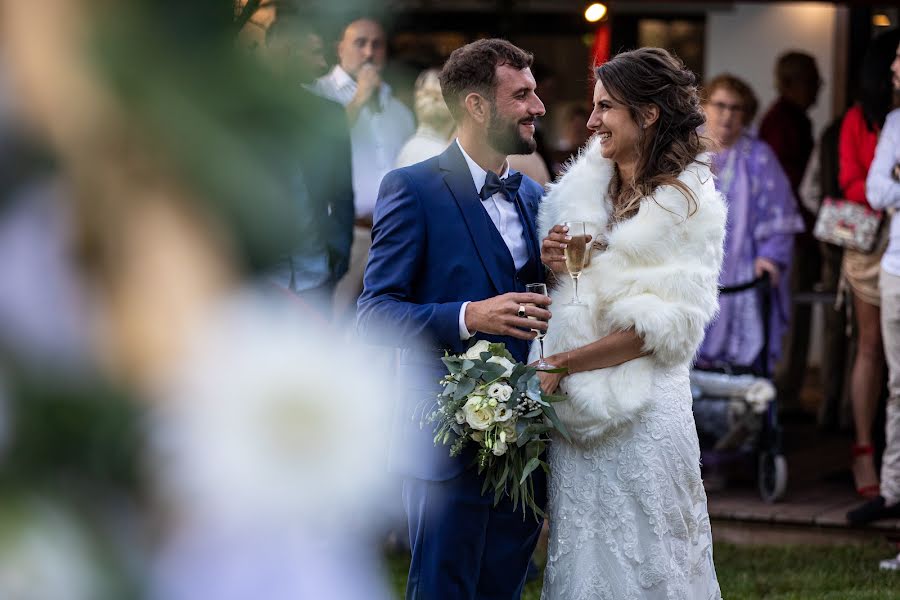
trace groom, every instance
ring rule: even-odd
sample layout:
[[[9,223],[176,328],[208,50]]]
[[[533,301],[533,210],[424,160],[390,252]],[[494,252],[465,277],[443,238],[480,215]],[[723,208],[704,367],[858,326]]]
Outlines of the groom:
[[[403,501],[408,517],[412,556],[406,594],[407,600],[511,600],[520,598],[529,561],[542,525],[530,513],[525,519],[506,496],[495,508],[492,494],[481,495],[482,480],[470,466],[474,453],[449,458],[449,446],[435,447],[431,426],[420,427],[422,412],[427,413],[440,389],[436,382],[447,372],[440,360],[444,352],[462,353],[474,338],[503,342],[518,361],[526,361],[533,328],[547,329],[549,297],[523,292],[527,283],[544,281],[535,221],[542,187],[507,166],[507,155],[534,152],[535,118],[544,114],[544,106],[536,94],[530,54],[502,39],[480,40],[454,51],[444,66],[440,78],[444,98],[458,125],[458,137],[443,154],[418,164],[388,173],[382,182],[374,214],[373,240],[358,306],[358,327],[362,334],[402,348],[398,375],[404,389],[396,414],[389,467],[403,477]],[[535,473],[536,498],[542,506],[546,487],[543,473]]]

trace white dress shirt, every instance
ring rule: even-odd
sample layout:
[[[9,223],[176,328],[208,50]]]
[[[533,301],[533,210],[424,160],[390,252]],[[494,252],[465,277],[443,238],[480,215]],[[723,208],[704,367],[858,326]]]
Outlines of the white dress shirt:
[[[392,95],[390,86],[382,82],[379,92],[380,111],[376,113],[368,102],[363,106],[356,121],[351,128],[352,171],[355,211],[357,217],[372,217],[381,181],[385,174],[394,168],[395,162],[401,148],[415,131],[414,119],[410,110]],[[317,80],[314,87],[316,92],[345,106],[351,102],[357,91],[357,82],[337,64],[328,74]]]
[[[866,199],[874,209],[887,209],[893,212],[900,208],[900,182],[893,178],[892,171],[900,161],[900,108],[888,114],[879,138],[874,158],[869,169],[866,182]],[[881,267],[888,273],[895,276],[900,276],[900,214],[894,214],[890,221],[889,243],[881,261]]]
[[[521,269],[528,261],[528,250],[523,226],[515,203],[508,201],[502,193],[497,192],[490,198],[482,202],[491,220],[503,239],[513,259],[516,270]],[[480,192],[485,183],[487,172],[476,163],[466,152],[457,138],[456,142],[469,168],[476,190]],[[465,324],[465,312],[469,302],[464,302],[460,310],[459,321],[460,338],[466,341],[475,333],[469,331]],[[507,162],[504,167],[504,172],[500,175],[500,179],[506,179],[509,175],[509,166]]]

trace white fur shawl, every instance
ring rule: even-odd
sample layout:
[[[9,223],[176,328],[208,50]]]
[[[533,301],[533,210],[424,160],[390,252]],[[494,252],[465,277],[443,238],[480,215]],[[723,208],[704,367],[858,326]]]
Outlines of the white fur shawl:
[[[642,338],[648,355],[615,367],[574,374],[564,378],[561,387],[570,399],[555,406],[576,441],[589,446],[608,430],[633,420],[654,401],[652,390],[657,379],[676,370],[686,373],[704,336],[705,327],[718,311],[717,287],[722,260],[727,205],[715,187],[710,168],[696,161],[678,177],[697,198],[696,212],[688,217],[688,203],[683,193],[673,186],[663,186],[641,201],[638,214],[614,227],[608,235],[608,248],[603,252],[595,250],[579,281],[579,295],[588,308],[563,306],[572,298],[572,283],[566,275],[553,293],[553,315],[545,342],[547,355],[586,345],[619,330],[633,328]],[[553,225],[569,221],[589,221],[592,234],[606,230],[611,204],[607,193],[614,165],[602,157],[597,139],[590,143],[558,182],[551,186],[539,209],[538,232],[542,239]]]

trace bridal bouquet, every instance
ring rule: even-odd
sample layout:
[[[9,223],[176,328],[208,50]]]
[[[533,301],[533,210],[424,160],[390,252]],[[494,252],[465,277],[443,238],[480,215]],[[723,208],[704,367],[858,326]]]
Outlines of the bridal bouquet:
[[[444,389],[438,396],[437,408],[427,418],[428,423],[435,423],[435,444],[451,444],[450,455],[457,456],[470,444],[477,444],[476,462],[479,474],[484,476],[483,494],[492,488],[495,506],[505,492],[509,494],[516,508],[521,504],[524,518],[525,506],[531,508],[537,516],[543,517],[543,513],[534,501],[534,486],[530,474],[539,467],[549,473],[549,465],[541,458],[554,429],[569,440],[568,433],[560,422],[552,404],[566,397],[542,394],[537,369],[514,361],[504,344],[479,341],[463,355],[446,355],[442,360],[450,372],[440,382]]]

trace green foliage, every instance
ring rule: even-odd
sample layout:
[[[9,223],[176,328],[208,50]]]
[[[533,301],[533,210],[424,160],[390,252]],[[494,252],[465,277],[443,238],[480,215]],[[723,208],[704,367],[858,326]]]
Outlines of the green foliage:
[[[10,438],[0,461],[0,482],[7,486],[41,488],[74,481],[83,488],[101,488],[137,492],[139,485],[138,467],[140,414],[136,405],[122,391],[100,380],[64,378],[40,379],[23,375],[10,385],[7,408],[10,420]]]

